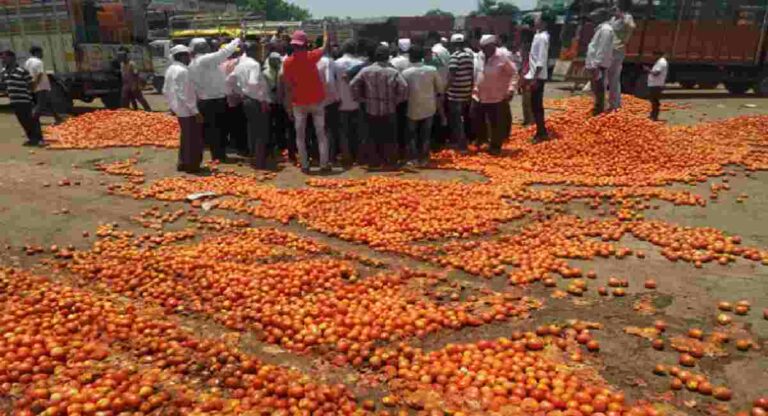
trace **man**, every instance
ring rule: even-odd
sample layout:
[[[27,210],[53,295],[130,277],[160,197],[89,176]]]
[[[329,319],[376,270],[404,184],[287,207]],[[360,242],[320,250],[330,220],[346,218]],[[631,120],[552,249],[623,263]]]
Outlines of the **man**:
[[[404,102],[408,95],[408,86],[402,75],[388,63],[389,51],[386,46],[378,46],[375,51],[373,64],[362,69],[349,84],[355,100],[364,104],[367,116],[368,134],[367,140],[368,154],[367,159],[371,167],[378,167],[383,163],[387,169],[396,165],[397,144],[396,140],[397,126],[396,109],[399,103]]]
[[[166,71],[163,93],[167,100],[171,111],[177,118],[180,126],[181,135],[177,166],[177,170],[190,173],[199,172],[203,156],[204,143],[203,138],[203,121],[202,116],[198,110],[194,87],[189,75],[188,66],[191,60],[190,49],[183,45],[176,45],[169,51],[173,62]]]
[[[606,74],[608,81],[610,109],[615,111],[621,108],[621,74],[626,52],[626,47],[636,26],[633,17],[621,7],[617,6],[614,9],[614,15],[610,22],[615,34],[613,48],[613,58],[610,66]]]
[[[236,51],[242,41],[238,37],[216,52],[211,52],[211,48],[203,37],[190,40],[190,47],[192,51],[192,60],[189,66],[189,76],[193,83],[198,101],[198,108],[204,120],[204,134],[205,142],[209,147],[212,159],[223,163],[227,162],[226,151],[223,141],[223,133],[227,107],[226,97],[227,93],[225,76],[219,66]]]
[[[36,105],[32,112],[39,118],[44,110],[50,111],[57,124],[62,122],[63,118],[57,113],[51,101],[51,86],[49,78],[45,72],[43,59],[43,51],[42,47],[36,45],[29,48],[30,56],[25,63],[24,67],[30,74],[32,78],[32,86],[35,97]]]
[[[226,149],[227,147],[235,149],[238,154],[242,156],[252,156],[247,139],[247,123],[243,105],[243,96],[236,86],[236,78],[230,76],[240,61],[242,56],[241,50],[239,48],[229,58],[219,65],[219,69],[223,72],[226,78],[226,94],[227,110],[225,114],[225,122],[222,124],[224,128],[222,134],[223,139],[222,144]]]
[[[27,141],[22,145],[27,146],[39,146],[43,144],[43,138],[39,118],[33,113],[32,78],[29,72],[17,64],[15,52],[6,49],[0,53],[4,67],[0,80],[6,85],[6,91],[15,114],[27,137]]]
[[[436,62],[437,69],[441,77],[443,77],[443,83],[446,84],[449,72],[449,66],[451,54],[448,49],[444,46],[443,39],[435,32],[430,32],[428,36],[432,39],[430,43],[434,42],[431,49],[432,55],[432,60]]]
[[[407,103],[404,101],[399,103],[396,111],[397,115],[397,142],[400,156],[404,156],[407,152]],[[404,70],[411,66],[409,55],[409,52],[412,45],[411,39],[407,38],[403,38],[398,40],[397,46],[400,54],[390,59],[390,64],[402,74]]]
[[[545,115],[543,103],[544,91],[548,73],[549,34],[547,31],[548,26],[554,22],[554,16],[550,13],[546,11],[536,18],[534,25],[536,32],[534,36],[529,54],[529,69],[524,78],[524,87],[531,91],[531,107],[536,125],[536,133],[532,141],[536,143],[549,139],[545,123]]]
[[[651,69],[650,69],[648,77],[649,97],[652,107],[650,119],[654,121],[658,121],[658,117],[660,110],[660,99],[666,82],[668,71],[668,64],[663,51],[657,51],[653,53],[657,60]]]
[[[427,45],[430,49],[425,50],[425,57],[424,61],[425,65],[430,65],[437,69],[438,73],[442,79],[443,86],[447,85],[449,73],[450,53],[444,45],[448,43],[436,32],[432,31],[428,35]],[[433,124],[432,137],[432,144],[439,148],[444,146],[449,134],[447,115],[447,102],[443,94],[443,90],[438,97],[437,108],[437,115],[439,119],[436,118]]]
[[[360,131],[361,117],[360,104],[353,98],[350,86],[350,79],[348,76],[349,71],[363,63],[361,59],[357,57],[358,52],[356,43],[351,39],[344,42],[341,47],[342,55],[336,62],[337,68],[341,72],[339,84],[340,106],[340,120],[339,145],[342,157],[342,165],[346,167],[350,167],[355,157],[356,142]]]
[[[432,133],[433,120],[438,108],[438,97],[444,89],[445,84],[442,77],[436,68],[424,64],[425,50],[420,46],[416,45],[411,47],[410,53],[411,67],[403,71],[403,77],[408,85],[407,115],[408,119],[409,149],[408,156],[410,165],[418,163],[424,165],[429,161],[430,139]]]
[[[447,91],[449,127],[454,144],[461,151],[467,151],[467,126],[470,121],[469,113],[474,81],[474,54],[466,46],[464,34],[454,34],[451,38],[451,44],[453,51],[449,61],[449,77]]]
[[[284,97],[281,79],[282,62],[282,58],[278,52],[271,52],[268,57],[264,65],[263,75],[268,88],[270,105],[269,114],[269,122],[270,140],[268,146],[271,150],[266,153],[274,153],[274,149],[284,149],[293,148],[294,144],[288,147],[287,138],[287,131],[288,119],[285,110],[285,106]],[[295,139],[290,142],[295,144]]]
[[[245,46],[245,55],[241,57],[237,65],[229,76],[227,81],[234,85],[234,92],[242,97],[242,104],[247,126],[246,131],[248,150],[252,158],[253,166],[257,169],[266,169],[267,144],[270,138],[270,93],[269,86],[257,60],[259,44],[248,41]]]
[[[140,85],[140,80],[137,68],[135,62],[129,59],[129,51],[122,47],[118,53],[118,59],[120,66],[122,84],[121,95],[121,106],[124,108],[138,109],[137,101],[145,111],[152,111],[150,106],[144,97]]]
[[[605,14],[601,9],[597,9],[590,14],[590,19],[593,23],[598,25],[592,38],[589,44],[585,62],[585,67],[590,73],[591,88],[594,95],[593,117],[603,113],[605,109],[605,82],[606,72],[611,65],[612,59],[614,40],[614,34],[612,26],[608,23]]]
[[[509,111],[509,101],[513,96],[517,86],[517,71],[512,62],[498,50],[496,37],[492,35],[484,35],[480,40],[481,51],[478,64],[475,68],[475,80],[473,94],[475,120],[476,124],[475,130],[482,138],[487,130],[490,141],[489,154],[500,155],[503,141],[509,136],[510,132],[504,113]],[[486,125],[490,125],[490,132]]]
[[[323,174],[331,171],[329,164],[329,144],[325,129],[325,113],[323,103],[325,96],[325,89],[317,65],[324,54],[328,37],[326,32],[323,37],[323,43],[322,47],[308,52],[308,40],[305,32],[298,30],[293,33],[291,39],[292,55],[285,60],[283,67],[284,75],[290,107],[288,113],[294,119],[296,135],[296,144],[298,149],[302,173],[309,173],[309,158],[307,150],[306,135],[307,116],[312,115],[314,128],[319,143],[320,169]]]
[[[390,60],[391,65],[401,73],[410,66],[410,60],[408,54],[412,44],[411,40],[408,38],[403,38],[398,40],[398,46],[399,54]]]
[[[521,66],[519,69],[519,75],[522,80],[529,71],[529,65],[530,61],[529,57],[533,39],[535,33],[533,29],[534,22],[530,16],[526,16],[523,21],[520,34],[521,44]],[[532,110],[531,91],[529,88],[525,88],[522,82],[519,91],[521,94],[523,118],[523,125],[528,126],[534,123],[534,118]]]
[[[317,69],[323,82],[325,93],[325,98],[323,102],[325,117],[326,134],[328,138],[329,146],[329,161],[334,161],[338,150],[339,144],[340,116],[339,112],[340,107],[339,80],[340,75],[334,59],[327,53],[320,60],[317,65]]]

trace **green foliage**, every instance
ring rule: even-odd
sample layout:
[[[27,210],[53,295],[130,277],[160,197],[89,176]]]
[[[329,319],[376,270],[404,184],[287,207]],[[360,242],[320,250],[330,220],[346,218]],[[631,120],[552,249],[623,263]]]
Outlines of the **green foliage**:
[[[266,15],[266,20],[275,21],[296,21],[307,20],[311,18],[311,13],[306,9],[283,0],[235,0],[239,9]]]
[[[453,13],[442,10],[438,8],[434,9],[432,9],[426,12],[424,16],[434,16],[445,17],[449,17],[453,18],[454,17]]]

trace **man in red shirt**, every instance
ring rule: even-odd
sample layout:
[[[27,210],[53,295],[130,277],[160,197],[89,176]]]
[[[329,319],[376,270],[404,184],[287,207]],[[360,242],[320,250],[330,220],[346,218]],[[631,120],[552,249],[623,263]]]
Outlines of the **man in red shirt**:
[[[287,105],[292,106],[286,110],[294,120],[296,135],[296,142],[299,154],[302,172],[309,173],[309,163],[306,142],[306,133],[307,117],[311,114],[313,118],[313,123],[319,147],[321,172],[326,173],[332,170],[329,164],[329,144],[325,129],[325,115],[323,103],[325,96],[325,88],[317,68],[318,61],[322,58],[326,48],[327,40],[327,31],[323,36],[323,47],[311,51],[307,49],[308,41],[305,31],[296,30],[291,37],[292,55],[285,60],[283,68],[283,74],[287,89]]]

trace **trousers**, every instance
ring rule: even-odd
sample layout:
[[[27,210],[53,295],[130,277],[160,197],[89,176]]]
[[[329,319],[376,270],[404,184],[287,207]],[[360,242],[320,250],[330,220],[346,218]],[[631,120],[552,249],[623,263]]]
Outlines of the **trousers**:
[[[466,150],[467,148],[468,125],[470,124],[470,101],[448,101],[448,116],[451,139],[456,147],[461,150]]]
[[[195,116],[189,117],[177,117],[180,127],[180,144],[178,156],[177,168],[182,171],[193,172],[199,170],[203,157],[204,146],[203,133],[203,125],[199,123]]]
[[[429,160],[433,123],[435,117],[431,116],[420,120],[408,120],[409,147],[408,156],[409,160],[414,161],[418,160],[425,161]]]
[[[204,119],[204,141],[208,146],[213,160],[226,161],[226,152],[223,141],[223,124],[225,121],[227,104],[225,98],[209,99],[198,101],[198,108]]]
[[[29,143],[38,144],[43,141],[42,131],[39,119],[33,112],[33,104],[30,102],[16,102],[11,104],[18,121],[22,127]]]
[[[295,122],[296,140],[296,144],[302,169],[309,169],[309,159],[306,140],[306,129],[308,116],[312,115],[313,124],[318,143],[321,168],[328,166],[329,158],[329,145],[327,135],[325,129],[325,108],[320,102],[319,104],[304,106],[294,106],[293,113]]]
[[[268,109],[265,111],[268,106],[259,101],[246,97],[243,103],[243,111],[245,115],[247,125],[246,130],[248,152],[252,155],[254,167],[258,169],[265,169],[267,157],[267,145],[270,139],[271,132],[269,120],[270,113]]]
[[[622,104],[621,99],[621,75],[623,67],[623,62],[625,58],[625,51],[623,50],[614,50],[613,53],[611,63],[606,72],[607,81],[609,92],[609,108],[612,110],[620,109]]]

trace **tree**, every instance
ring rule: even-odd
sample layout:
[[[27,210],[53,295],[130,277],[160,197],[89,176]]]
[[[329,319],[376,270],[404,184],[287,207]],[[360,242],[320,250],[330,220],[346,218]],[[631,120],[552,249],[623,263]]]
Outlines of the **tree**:
[[[266,20],[273,21],[299,21],[311,19],[311,14],[309,10],[283,0],[235,0],[239,9],[259,13],[265,15]]]
[[[453,18],[454,14],[450,12],[445,11],[438,8],[434,9],[432,9],[426,12],[425,15],[426,16],[450,17]]]
[[[510,16],[517,15],[521,10],[515,5],[504,1],[490,0],[478,0],[477,14],[491,16]]]

